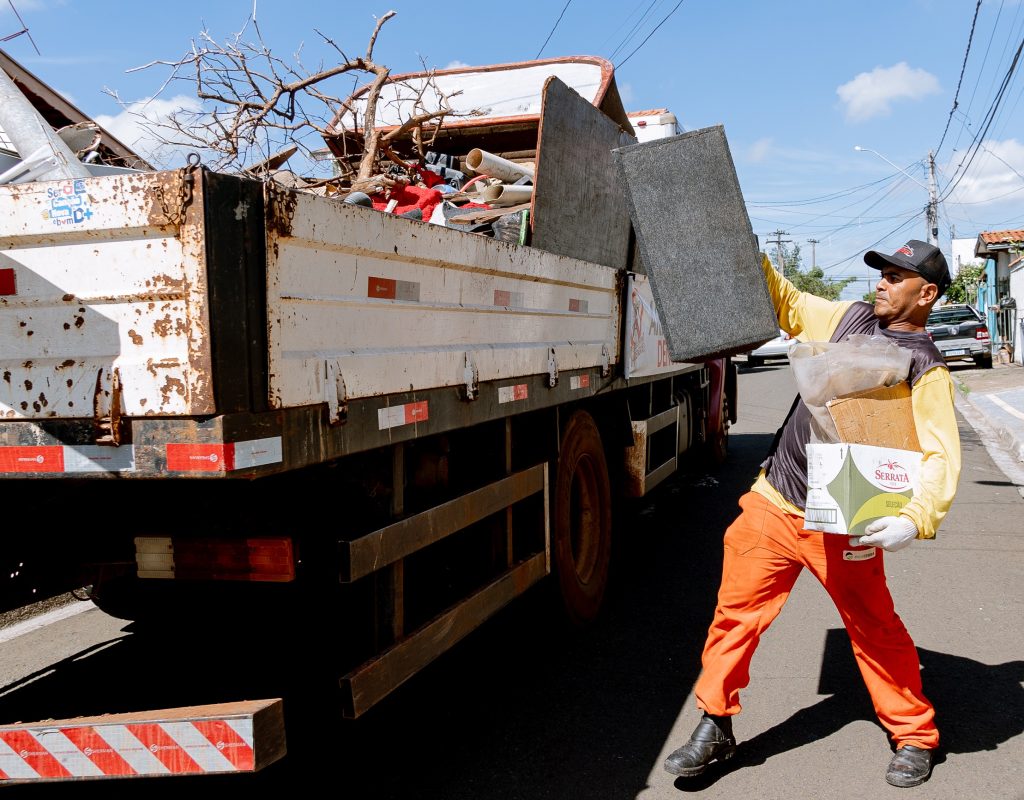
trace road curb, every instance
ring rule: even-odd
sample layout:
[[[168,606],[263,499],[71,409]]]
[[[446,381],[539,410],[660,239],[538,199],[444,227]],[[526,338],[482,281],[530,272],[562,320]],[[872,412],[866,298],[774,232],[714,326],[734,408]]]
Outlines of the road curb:
[[[972,390],[965,392],[958,388],[957,399],[966,404],[978,415],[984,419],[993,433],[1008,450],[1013,457],[1019,461],[1024,462],[1024,440],[1011,428],[991,414],[990,410],[979,403],[971,396],[977,393]]]

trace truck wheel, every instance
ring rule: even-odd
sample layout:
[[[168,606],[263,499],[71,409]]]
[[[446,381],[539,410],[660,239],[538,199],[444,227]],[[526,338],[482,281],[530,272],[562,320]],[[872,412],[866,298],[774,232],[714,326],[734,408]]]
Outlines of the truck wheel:
[[[576,411],[571,416],[563,434],[555,481],[552,535],[552,560],[560,595],[569,619],[574,624],[580,625],[593,621],[598,615],[608,582],[611,551],[611,529],[612,523],[611,490],[607,464],[598,428],[592,416],[584,411]]]
[[[718,430],[708,432],[706,447],[709,460],[715,465],[720,465],[725,462],[728,454],[728,442],[730,422],[729,417],[729,405],[727,393],[723,391],[721,403],[720,424]]]

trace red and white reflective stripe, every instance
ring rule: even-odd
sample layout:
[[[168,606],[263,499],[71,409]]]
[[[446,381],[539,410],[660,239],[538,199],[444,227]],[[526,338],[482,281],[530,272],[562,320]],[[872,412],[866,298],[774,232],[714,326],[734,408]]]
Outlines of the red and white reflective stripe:
[[[255,767],[253,743],[253,722],[251,718],[239,718],[151,723],[137,723],[26,729],[9,729],[0,731],[0,779],[9,781],[48,780],[85,777],[196,774],[253,771]]]
[[[371,298],[418,302],[420,298],[420,283],[373,276],[369,276],[367,284],[367,296]]]
[[[227,472],[282,462],[282,441],[281,437],[264,438],[230,443],[170,443],[166,444],[167,469],[171,471],[212,472]]]
[[[583,375],[571,376],[570,379],[570,389],[575,390],[583,388],[589,388],[590,384],[590,374],[581,374]]]
[[[499,387],[498,392],[498,402],[503,403],[524,400],[528,398],[528,384],[520,384],[518,385]]]
[[[428,401],[420,401],[402,405],[378,409],[378,421],[379,431],[414,423],[426,421],[429,417]]]
[[[494,300],[493,305],[507,307],[523,307],[525,304],[525,296],[523,292],[515,292],[507,290],[501,290],[495,289],[493,293]]]
[[[69,446],[49,445],[45,446],[12,446],[0,447],[0,473],[49,472],[54,473],[119,472],[131,472],[135,470],[134,446],[128,445],[117,447],[107,447],[95,445]]]

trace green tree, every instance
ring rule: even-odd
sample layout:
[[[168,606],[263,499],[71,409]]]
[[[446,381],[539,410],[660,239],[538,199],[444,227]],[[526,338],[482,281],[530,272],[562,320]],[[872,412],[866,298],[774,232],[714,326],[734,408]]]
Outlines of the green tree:
[[[794,284],[798,290],[810,293],[833,301],[839,299],[844,288],[856,279],[852,277],[840,278],[828,278],[821,267],[815,266],[807,270],[802,269],[802,260],[800,248],[798,244],[788,247],[783,243],[782,248],[782,262],[784,266],[783,275]],[[780,257],[776,250],[776,258],[771,261],[777,266]]]
[[[946,299],[951,303],[974,303],[977,298],[979,283],[983,281],[985,270],[984,262],[974,264],[968,264],[961,267],[945,294]]]

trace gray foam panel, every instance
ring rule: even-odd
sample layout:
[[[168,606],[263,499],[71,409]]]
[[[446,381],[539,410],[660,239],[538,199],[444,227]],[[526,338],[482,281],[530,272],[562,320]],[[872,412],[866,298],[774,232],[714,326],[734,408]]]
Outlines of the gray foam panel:
[[[757,243],[749,221],[723,127],[715,126],[614,149],[613,156],[627,197],[643,268],[649,278],[672,361],[699,361],[744,352],[778,336],[777,320],[763,275]]]

